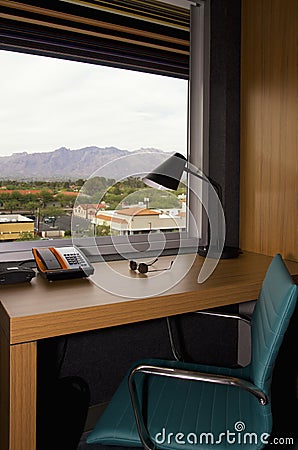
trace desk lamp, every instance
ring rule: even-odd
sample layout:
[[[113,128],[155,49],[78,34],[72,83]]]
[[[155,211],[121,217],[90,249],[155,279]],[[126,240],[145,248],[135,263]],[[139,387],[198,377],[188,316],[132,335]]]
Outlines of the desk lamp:
[[[191,169],[187,165],[187,159],[179,153],[174,153],[174,154],[148,174],[143,179],[144,183],[153,188],[168,190],[177,190],[182,176],[183,172],[189,173],[194,176],[204,181],[209,181],[215,189],[221,203],[222,203],[222,190],[220,185],[208,176],[205,178]],[[224,246],[220,258],[222,259],[226,259],[238,257],[241,252],[239,248],[236,247]],[[201,256],[206,257],[209,247],[209,229],[208,232],[208,246],[199,246],[198,252]]]

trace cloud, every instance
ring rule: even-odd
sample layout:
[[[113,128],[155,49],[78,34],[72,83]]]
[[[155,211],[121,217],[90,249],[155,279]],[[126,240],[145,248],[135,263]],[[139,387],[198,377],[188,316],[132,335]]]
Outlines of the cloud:
[[[4,51],[0,51],[0,156],[23,151],[34,152],[50,151],[63,146],[74,149],[90,145],[101,147],[115,146],[123,149],[134,150],[140,148],[156,147],[162,150],[186,153],[187,115],[187,81],[137,72],[57,59]]]

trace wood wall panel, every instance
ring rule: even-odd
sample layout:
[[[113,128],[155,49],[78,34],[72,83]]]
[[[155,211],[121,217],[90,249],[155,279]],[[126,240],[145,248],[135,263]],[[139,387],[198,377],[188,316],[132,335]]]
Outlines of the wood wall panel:
[[[280,252],[284,258],[298,261],[297,226],[297,182],[298,178],[297,163],[297,48],[297,0],[242,0],[242,7],[241,104],[240,197],[240,245],[242,249],[270,255]]]

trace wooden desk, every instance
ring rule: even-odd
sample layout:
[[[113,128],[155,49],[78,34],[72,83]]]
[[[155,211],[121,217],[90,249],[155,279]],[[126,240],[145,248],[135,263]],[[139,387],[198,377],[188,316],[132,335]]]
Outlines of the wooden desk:
[[[196,281],[199,270],[204,260],[197,255],[191,268],[181,281],[176,281],[183,263],[188,264],[193,255],[180,256],[179,267],[162,273],[162,277],[168,277],[174,286],[165,293],[148,298],[142,298],[153,274],[143,278],[134,299],[116,296],[101,289],[88,279],[62,281],[50,283],[38,276],[29,284],[13,285],[0,288],[1,351],[0,356],[0,421],[1,428],[0,441],[0,450],[36,450],[36,404],[37,340],[45,338],[97,329],[173,315],[257,299],[264,275],[272,258],[247,252],[236,259],[221,260],[215,271],[207,281],[199,286]],[[126,277],[141,277],[128,269],[126,260],[109,263],[114,270]],[[298,274],[298,263],[285,261],[292,275]],[[165,268],[174,257],[161,257],[158,263]],[[101,271],[103,262],[95,265],[96,271]],[[115,280],[111,277],[111,287]]]

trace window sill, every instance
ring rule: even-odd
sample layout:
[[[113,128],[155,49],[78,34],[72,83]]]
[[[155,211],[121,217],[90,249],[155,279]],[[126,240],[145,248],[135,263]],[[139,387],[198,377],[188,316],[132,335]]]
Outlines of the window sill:
[[[35,266],[32,251],[32,247],[56,247],[75,246],[79,247],[91,262],[97,262],[103,260],[111,261],[116,260],[136,258],[140,257],[145,258],[153,256],[161,256],[172,255],[180,253],[196,253],[199,245],[197,239],[188,237],[186,233],[169,233],[168,235],[156,234],[150,236],[150,241],[147,240],[148,235],[124,237],[120,236],[99,238],[79,238],[27,241],[3,243],[0,246],[0,262],[9,261],[15,262],[28,261],[28,265]]]

